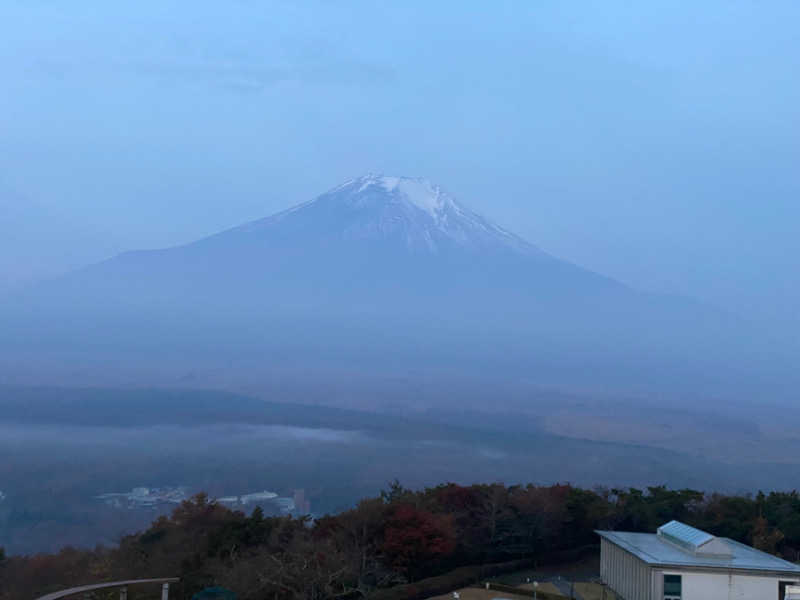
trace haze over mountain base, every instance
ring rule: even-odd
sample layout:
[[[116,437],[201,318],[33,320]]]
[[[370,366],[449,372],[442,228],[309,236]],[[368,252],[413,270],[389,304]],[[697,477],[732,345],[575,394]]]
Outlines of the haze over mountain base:
[[[351,180],[300,206],[180,247],[126,253],[6,298],[0,308],[0,381],[7,406],[0,417],[8,439],[28,440],[6,464],[8,506],[48,514],[60,505],[41,505],[43,489],[57,489],[84,518],[86,497],[135,486],[182,485],[222,495],[274,485],[312,490],[312,503],[323,510],[340,509],[397,477],[411,485],[484,480],[557,482],[570,481],[586,485],[668,485],[730,490],[789,489],[800,472],[800,423],[784,409],[796,390],[792,345],[753,329],[743,320],[691,300],[645,294],[554,257],[473,212],[426,180],[372,175]],[[16,511],[14,545],[35,539]],[[127,466],[122,477],[105,450]],[[61,400],[72,402],[67,415],[54,409]],[[302,428],[300,439],[274,427]],[[60,459],[84,461],[72,472]],[[106,391],[68,390],[63,387],[101,387]],[[64,438],[55,434],[59,426],[70,426]],[[56,388],[30,392],[31,385]]]
[[[302,488],[315,516],[347,509],[362,497],[376,494],[395,478],[414,488],[449,481],[465,484],[488,481],[547,484],[568,482],[592,488],[662,485],[711,491],[748,493],[758,489],[791,490],[800,473],[800,441],[769,445],[769,437],[745,419],[671,409],[654,418],[648,406],[628,414],[626,422],[612,419],[608,411],[632,410],[633,404],[594,402],[577,396],[540,394],[528,409],[442,408],[409,414],[396,405],[389,414],[267,401],[226,393],[184,389],[164,390],[81,389],[0,387],[0,479],[4,496],[0,504],[0,539],[11,554],[56,551],[66,544],[92,548],[96,543],[115,544],[122,534],[135,531],[172,508],[168,505],[127,508],[110,506],[96,496],[139,488],[183,488],[187,494],[204,491],[216,498],[266,489],[287,496]],[[592,436],[625,437],[607,427],[608,423],[626,426],[644,438],[632,443],[579,439]],[[322,402],[326,395],[304,388],[303,397]],[[580,430],[557,436],[553,429],[567,425]],[[769,456],[748,456],[747,449],[762,446],[761,453],[774,452]],[[695,445],[701,436],[707,448]],[[285,398],[277,389],[274,398]]]
[[[547,385],[712,398],[742,398],[758,392],[779,400],[793,397],[789,383],[796,380],[793,343],[754,329],[744,320],[689,300],[645,294],[556,258],[473,212],[427,180],[370,175],[347,182],[307,203],[184,246],[160,250],[130,252],[7,298],[0,307],[0,325],[6,333],[0,343],[0,376],[7,381],[26,381],[19,373],[36,371],[35,381],[65,383],[124,382],[132,371],[143,375],[138,384],[180,380],[190,372],[216,386],[225,379],[267,382],[282,371],[400,376],[421,371],[430,377],[487,374],[510,381],[526,379]]]

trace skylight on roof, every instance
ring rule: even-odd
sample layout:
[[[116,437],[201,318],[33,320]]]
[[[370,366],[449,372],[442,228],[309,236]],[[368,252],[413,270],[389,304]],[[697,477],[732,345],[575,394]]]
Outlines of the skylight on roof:
[[[714,539],[713,535],[680,522],[674,520],[658,528],[657,532],[658,536],[693,553],[699,552],[701,547]]]

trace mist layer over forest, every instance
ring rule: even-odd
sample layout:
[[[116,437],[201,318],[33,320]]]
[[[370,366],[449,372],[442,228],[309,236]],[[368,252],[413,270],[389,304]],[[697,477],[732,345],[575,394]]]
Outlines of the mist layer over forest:
[[[665,485],[713,491],[747,492],[758,489],[790,489],[800,474],[800,463],[770,459],[754,459],[746,455],[699,457],[694,448],[685,453],[650,445],[590,440],[553,434],[544,417],[532,415],[515,420],[472,412],[443,411],[408,416],[271,402],[224,393],[189,390],[138,390],[23,388],[0,388],[0,478],[5,496],[0,505],[0,538],[9,553],[54,551],[67,544],[90,547],[97,543],[115,544],[121,536],[146,525],[170,506],[132,510],[109,507],[95,496],[141,488],[183,487],[190,493],[205,491],[213,498],[269,490],[291,498],[294,490],[303,489],[313,515],[345,510],[362,497],[375,494],[395,478],[414,488],[449,481],[466,484],[485,481],[553,483],[566,482],[592,487]],[[739,438],[756,435],[734,420],[702,426],[718,440],[739,428]],[[673,412],[669,418],[702,421],[702,417]]]

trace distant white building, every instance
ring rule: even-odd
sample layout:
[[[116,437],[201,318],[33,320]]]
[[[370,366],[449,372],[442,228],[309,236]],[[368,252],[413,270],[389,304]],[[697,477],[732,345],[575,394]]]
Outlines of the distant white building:
[[[266,502],[274,503],[274,501],[278,498],[278,494],[268,491],[262,491],[236,496],[228,496],[217,498],[216,501],[226,505],[239,505],[258,504]]]
[[[271,500],[279,496],[275,493],[267,491],[263,491],[244,495],[240,496],[240,500],[241,504],[246,504],[266,501]]]
[[[129,508],[144,507],[152,508],[162,504],[178,504],[186,499],[186,489],[182,487],[170,488],[159,488],[137,487],[128,492],[118,493],[105,493],[94,497],[109,505],[117,508],[121,508],[125,506]]]
[[[295,510],[295,503],[292,498],[284,497],[278,497],[274,499],[274,503],[278,506],[281,512],[285,514],[289,514]]]
[[[627,600],[785,600],[789,586],[800,585],[800,566],[727,538],[720,538],[673,520],[659,528],[656,534],[606,531],[597,531],[601,538],[601,578],[620,598]]]

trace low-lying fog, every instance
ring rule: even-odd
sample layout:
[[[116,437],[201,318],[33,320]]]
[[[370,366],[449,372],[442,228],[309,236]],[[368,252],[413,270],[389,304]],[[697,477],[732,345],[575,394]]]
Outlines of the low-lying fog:
[[[301,489],[314,515],[345,509],[363,497],[376,495],[396,478],[411,488],[450,481],[528,483],[570,482],[586,486],[664,485],[736,491],[789,486],[800,471],[794,465],[729,465],[663,449],[555,436],[539,430],[501,429],[449,424],[441,416],[437,422],[312,407],[281,405],[221,394],[189,392],[35,391],[5,392],[0,433],[0,541],[11,554],[55,550],[66,544],[85,546],[115,543],[121,535],[137,530],[174,506],[164,502],[151,507],[113,507],[96,498],[99,494],[130,491],[134,488],[185,488],[187,496],[202,491],[214,498],[266,491],[290,498]],[[207,421],[220,418],[215,411],[223,411],[230,421],[213,424]],[[156,404],[160,416],[167,424],[151,423]],[[111,393],[117,402],[111,405],[101,403]],[[24,403],[32,393],[38,397],[37,404]],[[134,426],[120,426],[121,421],[134,421]]]

